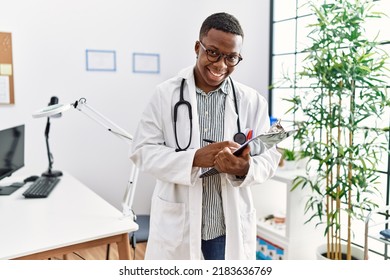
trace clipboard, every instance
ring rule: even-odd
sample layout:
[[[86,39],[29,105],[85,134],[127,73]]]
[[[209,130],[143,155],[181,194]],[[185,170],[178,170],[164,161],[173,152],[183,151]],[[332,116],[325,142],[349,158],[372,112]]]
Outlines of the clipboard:
[[[299,130],[295,129],[294,130],[274,132],[270,132],[262,134],[259,135],[249,140],[248,140],[243,144],[236,150],[233,153],[233,155],[238,156],[240,156],[245,148],[252,142],[260,142],[264,145],[266,149],[268,149],[279,143],[287,138],[291,136],[296,132]],[[213,168],[212,168],[200,174],[199,178],[203,178],[218,174],[220,173],[217,169]]]

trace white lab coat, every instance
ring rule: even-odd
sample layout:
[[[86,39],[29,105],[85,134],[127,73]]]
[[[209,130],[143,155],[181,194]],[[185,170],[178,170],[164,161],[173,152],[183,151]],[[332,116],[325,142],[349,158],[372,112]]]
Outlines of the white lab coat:
[[[200,147],[200,139],[195,85],[194,81],[193,66],[181,71],[177,76],[160,84],[143,114],[135,134],[130,157],[140,170],[154,176],[157,180],[152,198],[149,236],[145,259],[202,259],[201,246],[202,188],[202,181],[199,177],[202,169],[192,166],[195,151]],[[215,175],[221,176],[222,188],[222,197],[226,228],[226,242],[225,259],[256,259],[256,212],[253,204],[250,186],[261,184],[273,175],[278,165],[280,154],[273,148],[259,155],[252,156],[250,160],[250,168],[245,180],[239,180],[234,176],[225,174]],[[237,98],[241,130],[253,129],[255,135],[269,130],[268,106],[266,101],[257,91],[237,82],[234,82]],[[180,84],[183,78],[187,79],[184,88],[184,100],[191,102],[193,121],[191,145],[187,151],[175,152],[176,146],[174,133],[173,110],[174,106],[179,99]],[[233,136],[237,131],[237,116],[234,106],[234,98],[230,93],[226,100],[224,131],[224,140],[232,140]],[[189,141],[190,125],[189,117],[185,106],[180,106],[177,123],[177,134],[180,146],[185,147]]]

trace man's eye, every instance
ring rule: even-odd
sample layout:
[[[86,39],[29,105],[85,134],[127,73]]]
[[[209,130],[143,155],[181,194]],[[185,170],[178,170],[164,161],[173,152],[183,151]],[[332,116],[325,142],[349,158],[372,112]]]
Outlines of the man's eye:
[[[217,51],[216,51],[209,49],[208,52],[209,55],[215,57],[219,57],[220,53]]]
[[[227,56],[227,59],[232,62],[236,62],[238,60],[238,56],[234,55],[230,56]]]

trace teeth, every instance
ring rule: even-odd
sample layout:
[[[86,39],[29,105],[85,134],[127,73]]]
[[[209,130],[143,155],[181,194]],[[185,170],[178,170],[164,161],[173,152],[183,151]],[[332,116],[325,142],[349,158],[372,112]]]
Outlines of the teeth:
[[[223,76],[223,73],[216,73],[212,71],[210,71],[211,74],[217,77],[219,77]]]

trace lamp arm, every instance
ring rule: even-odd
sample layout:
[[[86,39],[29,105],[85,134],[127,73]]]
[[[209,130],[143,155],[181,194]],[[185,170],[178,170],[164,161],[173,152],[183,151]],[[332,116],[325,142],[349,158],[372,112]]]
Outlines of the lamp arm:
[[[50,125],[50,118],[47,118],[46,126],[45,131],[45,137],[46,145],[47,155],[49,162],[49,168],[47,169],[47,173],[50,174],[53,167],[53,156],[50,151],[49,139]]]
[[[132,144],[133,136],[107,118],[95,109],[88,105],[85,98],[81,98],[73,104],[74,108],[78,110],[113,134],[125,141],[129,144]],[[133,201],[135,193],[136,185],[138,178],[139,171],[137,167],[133,165],[127,184],[125,193],[122,202],[122,212],[125,217],[131,217],[135,220],[136,219],[134,211],[132,209]]]
[[[85,98],[80,98],[80,100],[74,104],[74,107],[81,112],[85,114],[85,115],[93,120],[109,131],[113,134],[124,140],[129,144],[131,144],[133,139],[133,136],[106,117],[95,109],[87,104]]]
[[[133,215],[134,219],[135,221],[136,219],[135,214],[132,209],[133,201],[135,193],[136,185],[138,179],[139,169],[134,166],[131,171],[128,182],[127,186],[122,202],[122,211],[125,217]]]
[[[50,150],[49,139],[50,125],[50,119],[48,116],[47,121],[47,122],[45,130],[45,139],[47,151],[48,161],[49,163],[48,170],[47,172],[51,174],[53,162],[53,158]]]

